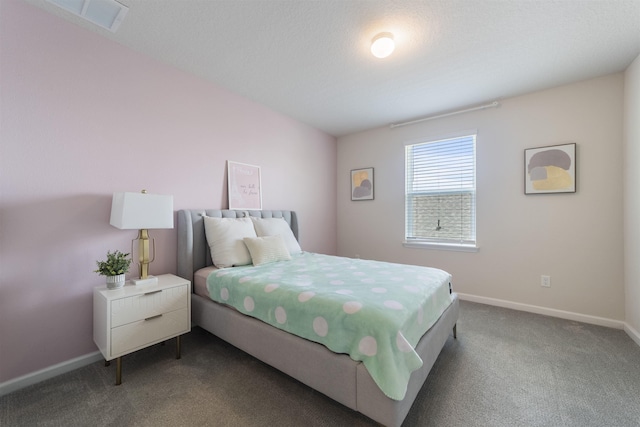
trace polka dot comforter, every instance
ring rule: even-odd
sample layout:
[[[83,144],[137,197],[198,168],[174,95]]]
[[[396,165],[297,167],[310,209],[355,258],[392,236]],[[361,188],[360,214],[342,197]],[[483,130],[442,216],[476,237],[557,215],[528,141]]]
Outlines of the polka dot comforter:
[[[362,361],[376,383],[388,398],[403,400],[411,373],[422,366],[422,361],[414,349],[421,337],[438,319],[452,301],[449,290],[450,274],[439,269],[331,256],[303,252],[290,260],[261,265],[227,268],[214,271],[207,279],[207,288],[213,300],[233,306],[242,313],[254,317],[283,330],[315,342],[321,343],[334,352],[349,354],[352,359]]]

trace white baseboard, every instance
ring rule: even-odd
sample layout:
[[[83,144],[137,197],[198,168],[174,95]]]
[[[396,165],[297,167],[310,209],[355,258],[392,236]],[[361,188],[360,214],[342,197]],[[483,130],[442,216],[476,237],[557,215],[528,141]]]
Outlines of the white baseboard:
[[[102,354],[99,351],[69,360],[17,378],[5,382],[0,384],[0,397],[23,388],[71,371],[98,361],[103,359]]]
[[[640,333],[632,327],[627,323],[624,324],[624,329],[627,334],[633,339],[638,346],[640,346]]]
[[[619,329],[623,329],[628,332],[626,328],[626,324],[622,321],[566,311],[543,307],[503,300],[460,293],[456,292],[459,296],[461,300],[463,300],[512,309],[571,320],[591,324]],[[635,338],[634,341],[638,342]]]

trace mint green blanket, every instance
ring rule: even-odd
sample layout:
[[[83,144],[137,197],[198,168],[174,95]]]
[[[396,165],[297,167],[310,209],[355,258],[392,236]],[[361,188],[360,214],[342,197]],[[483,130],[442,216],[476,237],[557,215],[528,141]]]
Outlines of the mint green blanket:
[[[422,361],[414,349],[422,335],[433,325],[452,301],[449,290],[450,274],[439,269],[346,258],[309,253],[301,253],[290,260],[257,266],[234,267],[213,271],[206,280],[211,299],[234,307],[244,314],[257,318],[273,326],[312,341],[321,343],[334,352],[349,354],[352,359],[363,362],[373,379],[386,396],[396,400],[403,400],[411,373],[422,366]]]

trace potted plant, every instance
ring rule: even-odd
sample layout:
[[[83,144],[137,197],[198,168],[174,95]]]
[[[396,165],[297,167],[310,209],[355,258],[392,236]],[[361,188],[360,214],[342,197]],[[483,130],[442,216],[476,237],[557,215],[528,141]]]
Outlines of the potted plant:
[[[106,277],[107,288],[114,289],[124,286],[125,280],[125,275],[129,270],[130,265],[132,261],[129,257],[129,253],[125,254],[117,250],[113,252],[107,251],[107,259],[104,261],[96,261],[98,268],[95,272]]]

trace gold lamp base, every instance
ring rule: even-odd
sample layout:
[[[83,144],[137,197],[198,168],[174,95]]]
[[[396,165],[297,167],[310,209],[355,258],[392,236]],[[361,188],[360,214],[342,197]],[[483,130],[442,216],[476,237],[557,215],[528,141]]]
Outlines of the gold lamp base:
[[[148,275],[149,265],[155,258],[155,243],[154,239],[149,239],[148,229],[141,229],[136,239],[132,240],[132,254],[133,252],[133,246],[135,241],[138,240],[139,274],[139,278],[131,280],[136,286],[153,285],[157,284],[158,280],[157,277]],[[150,259],[150,240],[153,248],[153,258]]]

